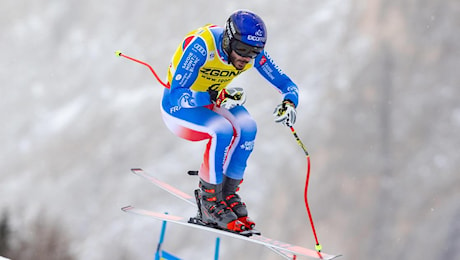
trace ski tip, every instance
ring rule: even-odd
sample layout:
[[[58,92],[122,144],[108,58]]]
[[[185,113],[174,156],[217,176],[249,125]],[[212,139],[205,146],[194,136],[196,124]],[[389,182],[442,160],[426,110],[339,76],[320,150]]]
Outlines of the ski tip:
[[[198,175],[198,171],[196,170],[189,170],[187,173],[189,174],[187,175],[196,176]]]
[[[142,171],[142,169],[140,168],[131,168],[131,171],[134,173]]]
[[[116,50],[118,51],[115,51],[116,56],[121,56],[122,52],[120,50]]]
[[[125,206],[121,208],[121,210],[126,212],[127,211],[128,211],[134,207],[130,205],[129,206]]]

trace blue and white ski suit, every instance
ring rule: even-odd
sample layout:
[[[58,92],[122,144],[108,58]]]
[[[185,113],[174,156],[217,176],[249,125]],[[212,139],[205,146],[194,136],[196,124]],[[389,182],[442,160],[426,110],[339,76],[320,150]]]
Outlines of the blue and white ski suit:
[[[199,177],[208,183],[217,184],[222,182],[224,174],[233,179],[242,179],[246,168],[248,158],[253,150],[257,128],[255,122],[244,106],[237,106],[228,110],[214,105],[207,90],[214,90],[218,91],[226,87],[237,76],[253,66],[270,82],[279,90],[285,100],[290,100],[297,107],[298,99],[298,88],[287,75],[285,75],[269,56],[265,50],[249,63],[242,70],[238,70],[229,62],[229,58],[222,48],[223,28],[215,25],[207,25],[191,32],[187,35],[174,54],[168,70],[167,84],[170,88],[165,88],[162,103],[162,115],[165,123],[170,130],[179,137],[192,141],[208,140],[203,160],[199,172]]]

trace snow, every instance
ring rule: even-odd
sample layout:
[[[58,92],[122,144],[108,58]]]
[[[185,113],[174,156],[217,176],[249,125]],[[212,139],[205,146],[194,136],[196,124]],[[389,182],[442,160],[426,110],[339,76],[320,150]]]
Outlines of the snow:
[[[139,1],[134,5],[126,0],[32,2],[23,0],[5,0],[0,11],[0,48],[2,52],[0,75],[1,103],[0,209],[10,215],[12,228],[16,234],[28,237],[30,228],[41,215],[53,225],[62,226],[71,241],[70,249],[75,259],[152,259],[162,223],[122,213],[120,208],[129,204],[156,210],[192,215],[193,209],[129,172],[130,168],[141,167],[183,190],[192,192],[197,186],[197,179],[186,175],[186,170],[199,168],[205,143],[184,141],[171,134],[162,122],[159,106],[162,90],[146,67],[113,55],[117,49],[151,64],[162,79],[177,44],[188,31],[207,23],[223,24],[229,13],[238,8],[252,9],[264,18],[269,29],[267,49],[283,71],[295,81],[301,89],[296,130],[311,154],[312,170],[310,193],[311,207],[318,235],[326,253],[343,253],[347,259],[392,259],[402,256],[406,259],[436,258],[430,248],[439,248],[456,233],[448,227],[457,224],[459,189],[459,141],[460,113],[456,49],[458,37],[451,34],[458,9],[455,1],[405,4],[401,0],[384,5],[381,1],[337,0],[317,1],[307,0],[251,1],[211,2],[202,0],[185,2]],[[303,202],[306,159],[288,129],[273,122],[271,113],[280,100],[279,94],[252,70],[235,80],[234,84],[245,88],[248,96],[247,107],[258,124],[258,136],[241,191],[258,226],[266,236],[305,246],[314,246]],[[165,244],[167,250],[187,259],[210,258],[215,237],[169,224]],[[223,238],[221,242],[222,259],[250,258],[279,259],[276,255],[266,249]],[[398,28],[386,24],[388,13],[398,17]],[[444,258],[454,258],[460,254],[450,247]],[[428,244],[425,238],[435,232],[434,243]],[[390,212],[380,205],[391,205]],[[385,126],[382,114],[390,121]]]

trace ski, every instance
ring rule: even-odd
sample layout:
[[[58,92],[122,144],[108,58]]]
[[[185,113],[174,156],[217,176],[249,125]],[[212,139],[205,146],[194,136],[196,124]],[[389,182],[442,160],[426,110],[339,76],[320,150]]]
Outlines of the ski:
[[[133,173],[146,179],[160,188],[180,199],[186,202],[192,206],[196,207],[196,199],[192,196],[152,176],[140,168],[134,168],[130,170],[133,172]],[[269,246],[265,245],[270,249],[279,255],[286,259],[296,259],[296,255],[294,255],[288,251],[274,247]],[[315,253],[321,259],[333,259],[340,256],[340,254],[332,258],[321,258],[320,256],[326,255],[328,254],[319,253],[309,249],[305,249],[311,251]],[[197,175],[197,171],[189,171],[188,174],[191,175]],[[260,235],[260,232],[254,232],[251,234]],[[195,224],[188,223],[192,225],[197,225]],[[221,230],[223,232],[229,232]],[[209,228],[211,227],[206,227]]]
[[[164,190],[178,198],[186,202],[192,206],[197,207],[195,198],[184,192],[146,173],[143,169],[139,168],[130,169],[133,173],[146,179],[160,188]],[[268,247],[268,248],[282,257],[289,260],[296,259],[296,256],[290,253],[284,251],[280,251],[279,249]],[[191,175],[198,175],[198,171],[189,171],[188,174]],[[260,235],[260,232],[253,232],[253,234]]]
[[[195,197],[188,194],[154,177],[146,173],[143,169],[139,168],[134,168],[130,170],[135,174],[144,178],[148,180],[155,185],[180,199],[190,204],[191,205],[196,207],[196,202]]]
[[[218,229],[204,225],[194,223],[192,220],[192,224],[189,218],[182,217],[138,208],[131,206],[127,206],[122,208],[123,211],[130,213],[153,218],[193,228],[195,228],[238,239],[262,245],[268,247],[275,248],[282,251],[289,252],[293,254],[307,256],[316,259],[323,259],[328,260],[337,258],[340,255],[331,255],[294,245],[279,241],[259,235],[246,235],[234,232]]]

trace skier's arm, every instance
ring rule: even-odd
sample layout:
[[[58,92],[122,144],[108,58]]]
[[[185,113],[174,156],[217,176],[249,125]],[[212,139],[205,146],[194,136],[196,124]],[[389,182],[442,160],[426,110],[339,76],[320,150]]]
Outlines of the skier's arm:
[[[283,101],[290,101],[296,108],[298,104],[298,88],[296,84],[279,68],[265,50],[261,54],[257,56],[254,62],[254,65],[261,75],[274,85],[280,92],[283,96]]]
[[[179,62],[172,78],[170,90],[171,88],[170,99],[171,103],[186,108],[204,106],[210,104],[210,95],[206,92],[198,92],[190,89],[197,77],[201,66],[206,62],[207,52],[206,46],[203,39],[199,37],[196,37],[187,45]]]
[[[296,119],[296,108],[298,104],[298,88],[296,84],[280,69],[270,57],[265,50],[255,59],[254,65],[261,74],[279,90],[283,97],[283,101],[276,107],[273,114],[275,118],[275,122],[283,124],[290,127],[295,123]]]

